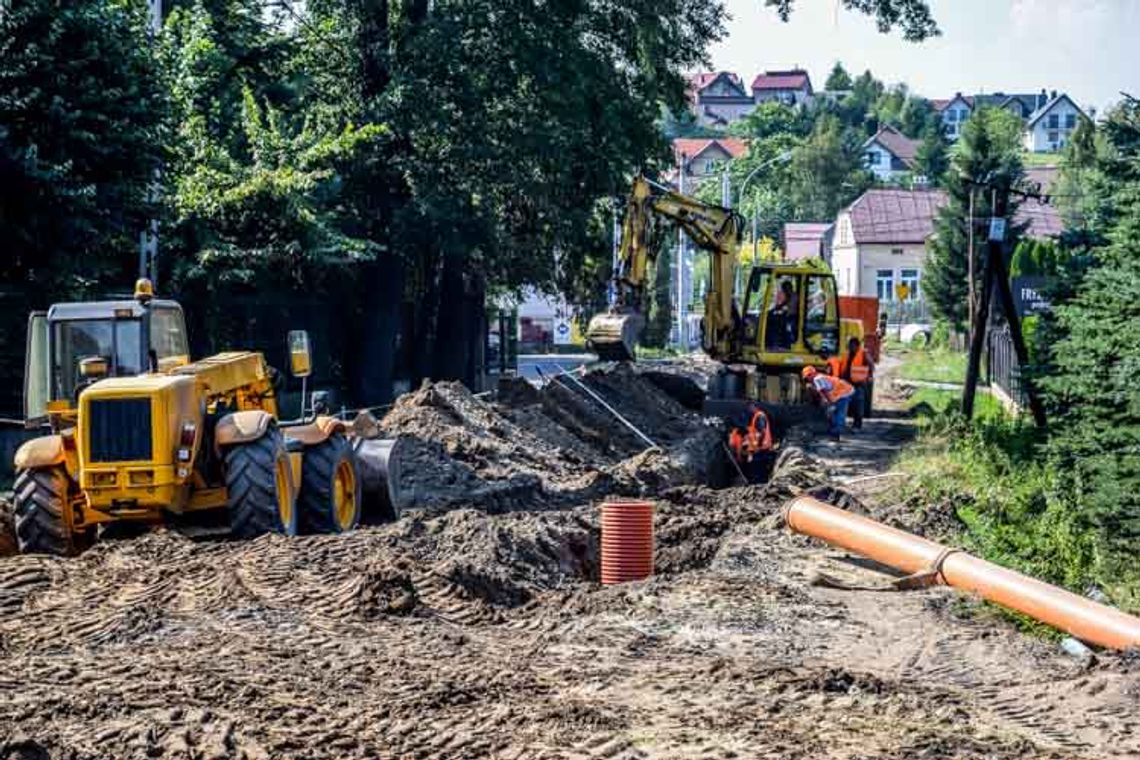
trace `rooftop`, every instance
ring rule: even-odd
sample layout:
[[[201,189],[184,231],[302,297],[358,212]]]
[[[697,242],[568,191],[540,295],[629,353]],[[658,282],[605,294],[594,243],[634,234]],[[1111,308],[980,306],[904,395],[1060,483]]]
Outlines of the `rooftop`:
[[[807,72],[801,68],[783,71],[769,71],[757,76],[752,83],[752,90],[776,90],[810,88],[810,78]]]
[[[903,162],[909,165],[913,163],[920,141],[909,138],[893,127],[886,124],[879,131],[864,144],[864,148],[873,143],[878,143]]]

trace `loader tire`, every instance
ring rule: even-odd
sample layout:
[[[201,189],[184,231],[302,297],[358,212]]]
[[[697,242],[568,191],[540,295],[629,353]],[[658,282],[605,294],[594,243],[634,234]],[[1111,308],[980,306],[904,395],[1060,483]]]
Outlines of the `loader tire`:
[[[291,469],[282,435],[274,423],[264,435],[255,441],[231,446],[225,451],[225,477],[231,534],[237,538],[248,539],[267,533],[276,533],[292,536],[297,534],[298,523],[295,493]]]
[[[58,556],[70,556],[76,554],[89,544],[85,536],[76,536],[70,528],[67,514],[69,479],[64,467],[56,467],[22,470],[17,475],[14,488],[14,510],[15,530],[20,553],[46,554]]]
[[[334,434],[321,444],[305,449],[302,467],[302,480],[299,502],[302,527],[308,533],[344,533],[356,528],[361,520],[362,486],[354,451],[349,441],[344,435]]]

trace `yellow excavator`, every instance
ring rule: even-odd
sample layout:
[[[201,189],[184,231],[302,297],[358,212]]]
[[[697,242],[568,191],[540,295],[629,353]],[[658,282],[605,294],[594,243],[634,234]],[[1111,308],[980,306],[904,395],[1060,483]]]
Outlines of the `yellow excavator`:
[[[858,319],[841,319],[835,278],[826,263],[817,259],[789,262],[760,262],[751,268],[739,303],[734,292],[743,219],[736,211],[697,200],[640,176],[634,182],[627,203],[619,249],[614,302],[609,311],[592,319],[587,330],[587,342],[603,361],[633,360],[637,338],[644,324],[642,301],[650,263],[656,259],[666,226],[680,227],[699,248],[709,253],[711,280],[704,304],[701,337],[702,349],[725,366],[708,389],[707,412],[729,414],[744,399],[772,406],[799,405],[807,400],[799,377],[804,365],[825,366],[827,357],[836,354],[851,336],[863,338],[864,327]]]

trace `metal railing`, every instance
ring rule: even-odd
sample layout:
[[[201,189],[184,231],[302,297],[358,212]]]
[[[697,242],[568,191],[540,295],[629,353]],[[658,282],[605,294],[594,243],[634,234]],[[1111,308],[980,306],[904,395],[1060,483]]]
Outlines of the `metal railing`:
[[[987,337],[987,378],[990,384],[999,388],[1019,407],[1024,407],[1027,403],[1022,380],[1022,369],[1018,362],[1012,337],[1007,324],[990,331]]]

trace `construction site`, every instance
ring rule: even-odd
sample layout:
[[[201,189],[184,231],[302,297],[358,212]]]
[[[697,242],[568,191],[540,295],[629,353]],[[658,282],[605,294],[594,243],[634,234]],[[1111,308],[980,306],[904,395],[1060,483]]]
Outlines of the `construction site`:
[[[77,557],[9,556],[0,560],[0,756],[10,758],[185,757],[604,758],[1128,758],[1140,755],[1140,660],[1111,650],[1074,658],[1049,639],[1028,635],[977,599],[944,587],[885,592],[843,589],[890,580],[885,567],[788,531],[781,513],[789,500],[804,493],[935,540],[953,526],[950,513],[905,504],[906,485],[889,476],[892,459],[915,433],[886,375],[881,381],[880,411],[857,440],[836,447],[807,425],[789,431],[770,482],[743,486],[728,472],[721,424],[684,408],[677,390],[699,382],[707,361],[668,364],[610,364],[541,386],[506,382],[498,395],[477,397],[457,383],[430,384],[404,397],[365,434],[397,440],[388,486],[400,519],[338,535],[264,536],[248,541],[193,538],[168,527],[102,539]],[[617,496],[652,500],[656,551],[652,577],[635,583],[600,585],[600,502]]]

